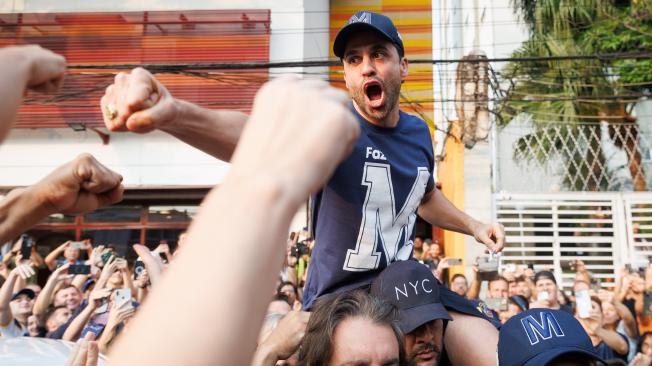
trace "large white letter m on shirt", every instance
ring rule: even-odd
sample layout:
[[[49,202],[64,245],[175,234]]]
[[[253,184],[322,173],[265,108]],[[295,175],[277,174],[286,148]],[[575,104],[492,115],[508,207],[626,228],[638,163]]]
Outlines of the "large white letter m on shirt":
[[[347,271],[366,271],[375,269],[379,267],[382,253],[377,250],[380,243],[388,264],[396,260],[407,260],[410,252],[399,251],[408,241],[416,220],[416,211],[424,194],[430,175],[427,167],[417,167],[417,175],[400,211],[396,213],[396,203],[390,165],[369,162],[365,164],[361,184],[367,187],[366,197],[362,210],[362,219],[355,249],[348,249],[343,269]]]

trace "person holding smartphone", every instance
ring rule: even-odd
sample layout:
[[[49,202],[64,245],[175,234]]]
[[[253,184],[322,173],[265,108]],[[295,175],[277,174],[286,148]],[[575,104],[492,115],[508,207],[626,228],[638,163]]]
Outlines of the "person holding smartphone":
[[[619,359],[626,362],[629,351],[629,345],[627,339],[624,335],[617,333],[614,329],[610,329],[604,325],[602,302],[599,298],[595,296],[591,298],[591,309],[587,317],[580,316],[579,312],[575,310],[575,316],[589,336],[597,354],[603,359],[608,360]]]
[[[93,255],[93,249],[90,241],[76,242],[69,240],[60,245],[48,254],[45,259],[45,263],[51,271],[67,262],[71,265],[82,265],[85,263],[81,259],[81,251],[82,249],[86,251],[89,258]]]
[[[561,304],[558,297],[559,295],[557,282],[552,272],[548,271],[540,271],[535,274],[534,282],[535,284],[535,292],[533,295],[534,301],[531,303],[530,308],[545,308],[564,311],[570,314],[573,314],[572,306]]]

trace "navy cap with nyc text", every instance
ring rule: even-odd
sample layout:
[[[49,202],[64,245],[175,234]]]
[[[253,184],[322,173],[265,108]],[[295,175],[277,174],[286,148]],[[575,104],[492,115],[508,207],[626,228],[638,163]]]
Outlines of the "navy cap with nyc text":
[[[398,322],[402,332],[406,334],[433,320],[440,319],[453,320],[450,316],[441,302],[438,282],[428,267],[414,260],[407,260],[393,263],[383,270],[371,285],[371,294],[395,306],[398,310]]]
[[[516,315],[507,321],[502,327],[499,334],[498,349],[498,366],[535,366],[546,365],[550,362],[562,356],[572,354],[581,359],[591,359],[606,364],[597,354],[589,337],[580,324],[572,315],[564,311],[540,308],[536,308]]]
[[[366,29],[370,29],[376,31],[396,46],[400,57],[404,57],[404,48],[402,39],[397,29],[390,18],[384,15],[364,10],[361,10],[352,15],[345,26],[340,29],[334,41],[333,48],[334,53],[338,58],[343,58],[348,39],[352,34]]]

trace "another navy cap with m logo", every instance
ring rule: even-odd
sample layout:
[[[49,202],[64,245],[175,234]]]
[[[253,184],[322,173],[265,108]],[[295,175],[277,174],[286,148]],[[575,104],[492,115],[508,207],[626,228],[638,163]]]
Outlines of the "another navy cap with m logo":
[[[333,48],[334,54],[338,57],[343,58],[347,42],[350,35],[365,29],[370,29],[377,32],[396,46],[398,52],[400,57],[404,57],[404,47],[402,39],[396,27],[390,18],[381,14],[365,10],[361,10],[352,15],[345,26],[341,28],[334,40]]]
[[[604,363],[596,353],[591,340],[577,320],[570,314],[564,311],[538,308],[529,310],[513,317],[504,324],[499,332],[498,353],[499,366],[524,366],[545,365],[556,358],[569,353],[581,354],[584,358],[591,358]]]
[[[541,311],[539,314],[539,319],[537,319],[532,315],[528,315],[522,318],[521,319],[521,323],[527,335],[531,345],[535,345],[541,340],[547,340],[553,337],[565,337],[564,333],[554,313],[550,311]]]

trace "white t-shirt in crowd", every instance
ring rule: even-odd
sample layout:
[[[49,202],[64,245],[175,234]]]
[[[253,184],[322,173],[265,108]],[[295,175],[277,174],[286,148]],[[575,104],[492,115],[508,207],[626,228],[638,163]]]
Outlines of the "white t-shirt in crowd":
[[[26,329],[21,326],[17,321],[13,320],[5,327],[0,327],[0,339],[5,339],[9,338],[20,337],[24,335],[26,330]]]

